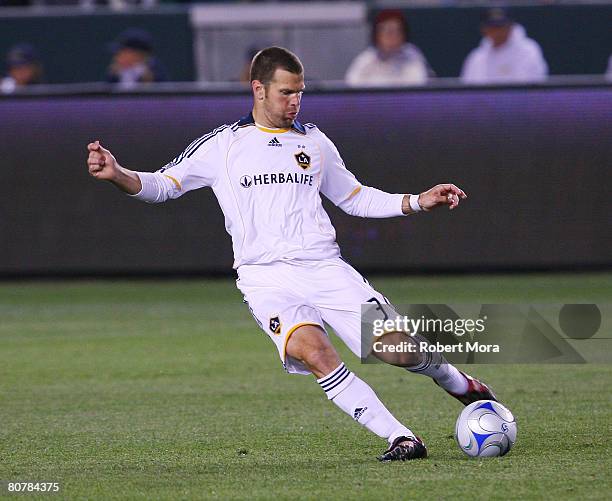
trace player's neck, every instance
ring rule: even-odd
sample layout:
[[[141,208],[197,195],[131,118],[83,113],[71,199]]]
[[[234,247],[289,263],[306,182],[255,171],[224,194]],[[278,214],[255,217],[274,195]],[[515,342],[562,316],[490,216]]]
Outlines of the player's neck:
[[[276,129],[281,130],[286,130],[291,127],[283,126],[273,122],[272,120],[268,118],[263,110],[254,107],[252,112],[256,127],[263,128],[272,130]]]
[[[255,125],[260,129],[264,129],[270,131],[287,131],[289,127],[282,127],[272,126],[260,123],[257,121],[255,121]]]

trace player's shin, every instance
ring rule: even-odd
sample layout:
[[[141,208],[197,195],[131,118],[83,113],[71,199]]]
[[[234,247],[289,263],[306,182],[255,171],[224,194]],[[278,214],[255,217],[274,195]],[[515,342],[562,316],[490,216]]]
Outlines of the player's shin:
[[[462,395],[468,391],[468,382],[458,369],[448,362],[442,354],[436,352],[422,351],[420,354],[420,361],[415,365],[405,368],[410,372],[422,374],[426,375],[434,379],[437,384],[446,390],[457,395]],[[420,341],[427,341],[419,335],[413,337]]]
[[[355,420],[377,435],[388,440],[390,444],[398,437],[402,436],[413,437],[413,432],[398,421],[387,409],[370,387],[342,364],[326,376],[317,380],[325,392],[328,398],[333,401],[336,405]]]

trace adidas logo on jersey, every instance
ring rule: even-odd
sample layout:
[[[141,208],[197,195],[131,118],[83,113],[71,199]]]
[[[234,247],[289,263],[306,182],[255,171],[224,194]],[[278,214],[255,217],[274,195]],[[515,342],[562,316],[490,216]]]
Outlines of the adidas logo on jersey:
[[[282,147],[282,145],[279,140],[275,137],[268,142],[268,146],[281,147]]]
[[[366,407],[362,407],[364,408],[356,408],[354,412],[354,420],[359,420],[359,419],[364,413],[368,408]]]

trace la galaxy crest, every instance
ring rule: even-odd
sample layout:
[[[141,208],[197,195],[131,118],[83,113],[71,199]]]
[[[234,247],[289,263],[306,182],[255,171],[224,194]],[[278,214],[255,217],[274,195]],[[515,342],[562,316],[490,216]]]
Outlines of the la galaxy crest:
[[[310,164],[311,160],[310,156],[303,151],[297,152],[294,156],[299,167],[300,167],[305,170],[306,169],[310,167]]]
[[[278,315],[270,319],[269,327],[272,332],[278,336],[281,332],[281,323]]]

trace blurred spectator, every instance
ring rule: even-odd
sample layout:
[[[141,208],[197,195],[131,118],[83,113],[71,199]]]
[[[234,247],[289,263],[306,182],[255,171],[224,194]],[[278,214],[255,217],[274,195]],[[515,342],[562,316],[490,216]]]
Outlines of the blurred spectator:
[[[395,10],[386,10],[378,13],[374,21],[372,29],[372,45],[355,58],[348,69],[345,78],[347,84],[354,86],[391,86],[418,85],[426,83],[430,70],[427,62],[421,51],[415,45],[408,43],[409,37],[409,29],[407,21],[401,11]]]
[[[612,81],[612,55],[611,55],[608,61],[608,65],[606,74],[606,78],[611,81]]]
[[[35,48],[31,45],[26,43],[16,45],[9,49],[6,56],[7,75],[0,81],[0,88],[3,93],[12,93],[20,87],[41,83],[43,75],[43,70],[40,58]]]
[[[136,28],[129,28],[120,34],[118,38],[111,46],[114,55],[107,74],[107,82],[116,83],[127,88],[132,87],[139,83],[158,82],[166,80],[166,74],[162,65],[153,54],[153,47],[151,35],[146,31]]]
[[[503,9],[495,8],[486,12],[481,23],[481,31],[483,38],[479,46],[470,52],[463,65],[461,79],[466,83],[475,84],[525,82],[535,82],[545,80],[548,72],[547,64],[543,57],[541,49],[537,42],[527,37],[524,28],[512,20]]]

